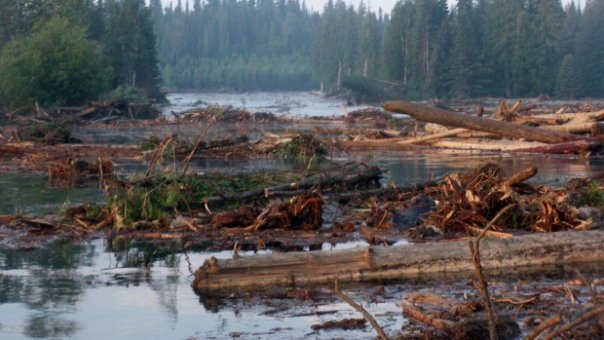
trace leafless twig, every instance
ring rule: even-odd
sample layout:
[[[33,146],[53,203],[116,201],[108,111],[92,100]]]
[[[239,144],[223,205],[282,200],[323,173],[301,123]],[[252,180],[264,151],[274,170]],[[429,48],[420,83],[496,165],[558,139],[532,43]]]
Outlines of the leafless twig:
[[[364,317],[368,320],[373,327],[375,329],[382,340],[388,340],[388,338],[383,330],[374,318],[373,318],[371,314],[367,312],[364,308],[356,303],[351,299],[340,291],[338,284],[338,280],[336,276],[335,281],[335,285],[334,290],[335,294],[361,313],[362,313]]]

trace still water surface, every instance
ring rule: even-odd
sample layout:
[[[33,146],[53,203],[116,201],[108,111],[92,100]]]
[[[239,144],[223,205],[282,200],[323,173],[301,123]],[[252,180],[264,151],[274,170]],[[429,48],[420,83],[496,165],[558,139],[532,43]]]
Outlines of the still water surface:
[[[243,333],[243,339],[295,339],[313,335],[310,325],[325,322],[334,318],[328,311],[338,311],[338,317],[358,317],[352,308],[332,299],[310,301],[300,300],[280,302],[269,298],[259,305],[247,305],[238,301],[207,301],[196,296],[190,287],[192,279],[190,268],[200,265],[211,256],[222,258],[233,256],[231,252],[210,253],[192,251],[186,254],[180,249],[161,248],[150,244],[115,242],[108,244],[100,240],[75,245],[57,244],[45,248],[27,251],[0,247],[0,339],[40,338],[107,339],[226,339],[237,333]],[[398,325],[403,322],[399,307],[392,303],[379,303],[370,305],[369,310],[375,313],[395,312]],[[263,313],[283,304],[298,316],[286,317],[278,313]],[[370,337],[373,333],[369,329],[355,333],[361,338]],[[318,332],[313,337],[323,338]]]

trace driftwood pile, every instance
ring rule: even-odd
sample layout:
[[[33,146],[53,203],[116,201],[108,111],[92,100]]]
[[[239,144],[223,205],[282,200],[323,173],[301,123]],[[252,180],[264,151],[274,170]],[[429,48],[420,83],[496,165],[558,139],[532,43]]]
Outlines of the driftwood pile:
[[[554,189],[522,183],[537,174],[537,168],[531,167],[509,178],[505,178],[497,165],[490,163],[461,175],[453,174],[447,176],[437,187],[426,189],[423,193],[441,202],[426,216],[425,223],[434,225],[443,232],[464,232],[471,236],[481,233],[483,228],[503,209],[509,206],[497,223],[500,227],[495,226],[496,231],[489,231],[489,236],[504,238],[513,236],[508,231],[550,232],[572,230],[584,230],[589,228],[593,221],[585,221],[578,218],[566,189]]]
[[[30,114],[22,114],[18,110],[8,113],[4,113],[4,118],[7,123],[23,125],[52,123],[61,124],[99,124],[125,120],[130,121],[158,118],[161,114],[157,108],[147,103],[130,103],[123,100],[111,100],[99,103],[93,102],[89,105],[74,107],[57,107],[43,108],[36,103],[34,111]]]
[[[418,121],[438,124],[447,127],[440,133],[429,134],[411,139],[395,141],[400,144],[429,144],[434,147],[441,148],[538,153],[557,153],[564,154],[597,153],[602,152],[602,140],[601,133],[604,129],[604,124],[599,122],[604,119],[604,110],[591,112],[565,113],[566,107],[553,114],[527,114],[535,109],[531,107],[521,108],[519,102],[510,109],[504,102],[498,106],[498,110],[492,115],[491,119],[482,117],[483,112],[480,108],[476,110],[476,116],[448,111],[436,108],[431,108],[401,101],[384,103],[383,108],[391,112],[406,114]],[[502,140],[502,138],[512,138],[515,140]],[[444,140],[452,137],[454,140]]]
[[[254,122],[258,123],[275,122],[279,119],[272,113],[268,112],[252,112],[248,110],[235,108],[231,105],[220,106],[216,105],[210,105],[204,108],[197,108],[177,113],[172,111],[173,116],[178,119],[183,119],[193,121],[204,121],[214,116],[215,116],[218,121],[227,123],[244,122]]]

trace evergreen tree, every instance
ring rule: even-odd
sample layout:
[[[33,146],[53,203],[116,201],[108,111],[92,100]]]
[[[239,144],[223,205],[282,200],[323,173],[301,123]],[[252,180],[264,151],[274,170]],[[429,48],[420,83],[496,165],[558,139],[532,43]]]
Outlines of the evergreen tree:
[[[604,96],[604,24],[604,0],[589,0],[581,16],[580,27],[575,47],[576,53],[575,54],[580,77],[582,81],[582,92],[585,96],[596,97]]]
[[[524,72],[528,74],[524,90],[518,95],[529,96],[534,96],[543,93],[554,93],[556,82],[556,71],[561,59],[559,51],[562,28],[562,24],[564,13],[560,0],[534,0],[530,2],[529,13],[529,44],[525,48],[525,53],[531,56],[527,62],[529,63]]]
[[[146,6],[144,0],[124,0],[120,2],[109,0],[106,2],[107,20],[107,30],[104,40],[108,56],[115,71],[114,75],[113,86],[124,85],[136,87],[142,89],[147,97],[155,97],[159,95],[160,77],[156,52],[156,39],[153,26],[151,9]]]
[[[576,6],[574,1],[570,1],[572,2],[565,7],[564,12],[564,18],[562,26],[561,36],[560,41],[560,49],[561,55],[573,54],[576,37],[579,30],[579,24],[581,15],[581,11]]]
[[[568,99],[572,99],[576,98],[580,94],[579,90],[580,84],[577,70],[575,64],[574,58],[571,54],[567,54],[563,60],[559,71],[557,76],[556,87],[556,96],[559,98]]]
[[[415,4],[416,14],[416,18],[412,33],[411,54],[410,62],[412,66],[410,74],[413,94],[420,98],[437,95],[437,83],[442,80],[441,68],[442,56],[445,52],[446,39],[448,31],[448,12],[446,0],[416,0]]]
[[[399,82],[406,85],[410,82],[409,76],[411,65],[411,45],[412,29],[415,24],[415,3],[411,0],[407,0],[397,2],[392,13],[392,18],[386,26],[384,32],[382,52],[381,74],[384,79]]]
[[[453,40],[448,73],[449,83],[449,95],[454,98],[465,98],[471,96],[474,77],[474,55],[476,48],[472,40],[472,0],[458,0],[452,23],[452,38]]]
[[[0,10],[0,53],[2,50],[3,46],[12,40],[19,32],[19,17],[20,7],[18,2],[13,0],[0,0],[0,8],[3,10]]]

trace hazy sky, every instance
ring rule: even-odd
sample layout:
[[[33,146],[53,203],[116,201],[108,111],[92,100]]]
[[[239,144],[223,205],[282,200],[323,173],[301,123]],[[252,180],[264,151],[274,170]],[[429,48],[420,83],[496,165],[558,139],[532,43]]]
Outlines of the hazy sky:
[[[366,6],[370,5],[371,10],[376,12],[381,7],[384,14],[390,14],[395,4],[399,0],[344,0],[346,4],[351,4],[357,7],[360,1],[364,1]],[[323,7],[328,0],[305,0],[308,8],[312,8],[315,12],[316,11],[322,12]],[[162,0],[163,6],[168,6],[171,1],[174,5],[177,0]],[[587,0],[575,0],[575,3],[581,3],[582,8]],[[454,0],[447,0],[451,8],[454,4],[458,1]],[[571,2],[573,0],[561,0],[563,5]],[[189,0],[190,7],[192,6],[193,0]],[[181,0],[184,7],[184,3],[188,0]],[[149,0],[145,1],[149,4]]]
[[[395,4],[399,0],[363,0],[366,6],[369,4],[372,10],[377,12],[378,8],[381,7],[384,14],[389,14],[392,10]],[[309,8],[312,6],[313,10],[321,12],[327,0],[306,0],[306,3]],[[361,0],[344,0],[348,4],[352,4],[357,7]],[[453,5],[458,1],[454,0],[448,0],[449,6]],[[562,0],[563,5],[572,1],[570,0]],[[588,0],[580,0],[582,5]],[[574,1],[577,3],[577,0]]]

